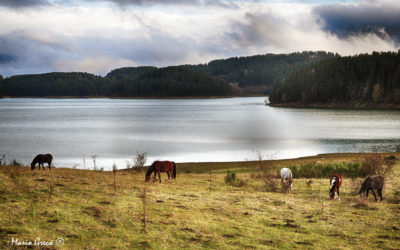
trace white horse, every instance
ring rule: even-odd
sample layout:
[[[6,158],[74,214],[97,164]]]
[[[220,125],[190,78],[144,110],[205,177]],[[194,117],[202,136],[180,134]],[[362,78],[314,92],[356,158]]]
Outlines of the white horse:
[[[287,168],[282,168],[280,171],[281,180],[282,190],[288,193],[291,191],[292,187],[292,182],[293,184],[292,177],[292,172]]]

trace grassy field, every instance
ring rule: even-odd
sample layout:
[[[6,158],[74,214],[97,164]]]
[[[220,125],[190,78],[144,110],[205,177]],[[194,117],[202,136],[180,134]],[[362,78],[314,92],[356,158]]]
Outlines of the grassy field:
[[[288,195],[281,192],[266,192],[262,181],[256,177],[260,166],[279,167],[305,163],[306,161],[340,163],[362,159],[365,154],[332,154],[291,160],[227,163],[194,163],[178,164],[177,180],[168,182],[166,173],[162,173],[162,183],[144,183],[144,171],[117,170],[115,191],[113,172],[97,172],[86,170],[55,168],[51,171],[32,171],[27,167],[0,166],[0,249],[14,248],[16,241],[35,244],[35,240],[53,242],[51,246],[41,246],[50,249],[102,249],[147,248],[159,249],[198,248],[236,249],[251,248],[292,248],[347,249],[351,248],[366,249],[400,249],[400,165],[397,161],[394,170],[387,176],[382,202],[374,203],[372,193],[368,202],[359,202],[358,191],[362,178],[344,179],[341,191],[341,200],[329,200],[329,179],[295,179],[292,192]],[[227,168],[236,173],[236,177],[244,182],[238,187],[228,185],[224,182]]]

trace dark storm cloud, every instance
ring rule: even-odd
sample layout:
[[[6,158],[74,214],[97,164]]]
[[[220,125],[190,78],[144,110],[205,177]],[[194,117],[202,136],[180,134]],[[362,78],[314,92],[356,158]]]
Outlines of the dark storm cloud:
[[[346,5],[340,4],[324,5],[313,8],[313,13],[319,17],[323,24],[323,28],[328,31],[343,37],[356,34],[365,33],[374,33],[381,36],[386,34],[398,41],[400,37],[400,6],[394,4],[392,5],[378,5],[373,2],[354,5]]]
[[[18,74],[35,73],[53,71],[56,69],[52,66],[52,62],[56,57],[65,55],[69,53],[69,49],[58,43],[41,41],[22,31],[16,31],[5,35],[0,35],[0,54],[6,54],[8,58],[12,58],[12,60],[8,60],[1,64],[0,65],[0,74],[7,76]]]
[[[0,6],[2,6],[14,8],[20,8],[37,6],[48,5],[49,3],[48,1],[44,0],[0,0]]]

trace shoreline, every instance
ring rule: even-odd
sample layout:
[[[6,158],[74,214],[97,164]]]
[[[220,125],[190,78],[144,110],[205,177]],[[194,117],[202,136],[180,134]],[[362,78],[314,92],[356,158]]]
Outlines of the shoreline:
[[[357,161],[363,160],[366,156],[370,156],[372,155],[384,157],[394,156],[400,160],[400,152],[380,152],[378,153],[330,153],[299,157],[295,158],[279,159],[258,160],[240,161],[209,162],[186,162],[176,163],[178,168],[182,171],[190,169],[202,172],[203,171],[215,170],[244,169],[254,169],[259,168],[260,164],[263,166],[283,166],[301,164],[311,162],[315,162],[320,164],[331,163],[340,163],[359,160]],[[56,169],[66,169],[82,171],[94,171],[92,168],[75,168],[60,166],[55,166]],[[129,169],[125,168],[118,169],[117,171],[126,171],[147,169],[152,164],[149,161],[143,168],[137,168],[133,167]],[[96,170],[102,172],[112,172],[112,170],[105,169],[103,170]]]
[[[316,109],[340,109],[347,110],[345,109],[352,110],[400,110],[400,104],[385,104],[357,103],[312,103],[308,104],[298,103],[268,103],[267,106],[274,107],[283,108]]]

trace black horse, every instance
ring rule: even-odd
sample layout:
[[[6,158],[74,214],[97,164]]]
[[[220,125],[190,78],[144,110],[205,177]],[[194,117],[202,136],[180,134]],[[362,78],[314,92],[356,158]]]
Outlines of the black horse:
[[[382,195],[382,191],[384,184],[384,177],[382,176],[374,176],[372,177],[368,176],[362,184],[361,188],[359,192],[360,197],[366,196],[367,199],[368,197],[369,190],[371,190],[375,198],[376,203],[378,201],[375,193],[374,190],[377,190],[379,197],[380,195],[380,200],[381,202],[383,198]]]
[[[51,169],[51,163],[53,158],[51,154],[38,154],[33,160],[31,164],[31,170],[34,170],[36,166],[37,162],[39,165],[39,171],[41,165],[44,171],[45,169],[43,163],[48,163],[48,167],[50,171]]]

